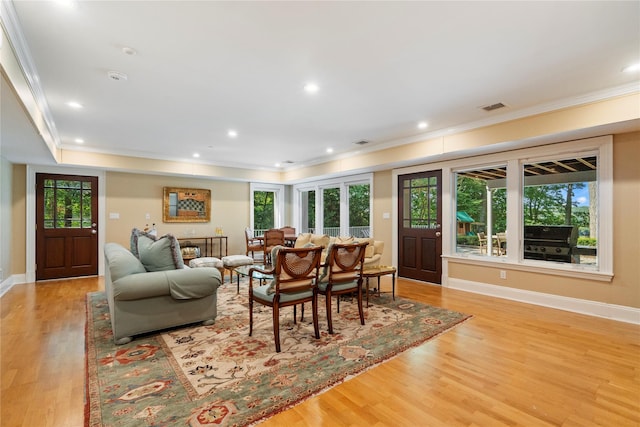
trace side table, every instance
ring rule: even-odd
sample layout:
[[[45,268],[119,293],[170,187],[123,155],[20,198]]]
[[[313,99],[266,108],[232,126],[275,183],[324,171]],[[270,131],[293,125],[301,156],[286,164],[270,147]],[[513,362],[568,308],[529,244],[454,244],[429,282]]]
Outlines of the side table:
[[[367,307],[369,307],[369,279],[373,277],[377,277],[378,281],[378,295],[380,295],[380,277],[385,275],[392,274],[392,297],[395,301],[395,287],[396,267],[390,266],[377,266],[375,267],[365,268],[362,273],[362,277],[366,279],[366,295]]]

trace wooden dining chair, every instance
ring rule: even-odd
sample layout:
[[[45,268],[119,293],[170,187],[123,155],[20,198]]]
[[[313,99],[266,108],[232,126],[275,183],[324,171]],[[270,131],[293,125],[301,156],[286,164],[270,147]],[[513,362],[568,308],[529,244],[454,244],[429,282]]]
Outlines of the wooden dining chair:
[[[479,244],[480,254],[485,253],[487,253],[487,238],[485,233],[480,231],[477,235]]]
[[[263,248],[264,260],[265,264],[272,264],[271,256],[271,252],[274,247],[279,246],[285,246],[284,232],[280,229],[270,229],[265,231],[263,238]]]
[[[272,307],[273,311],[273,324],[276,352],[281,352],[279,332],[279,315],[281,307],[294,306],[293,320],[295,324],[296,320],[295,305],[311,301],[312,305],[314,331],[316,340],[320,338],[318,320],[318,300],[317,285],[322,247],[298,248],[287,248],[283,247],[274,251],[274,267],[268,270],[253,266],[249,271],[249,321],[250,325],[249,336],[252,336],[253,328],[253,302]],[[272,283],[254,287],[254,272],[273,275]]]
[[[368,242],[360,243],[338,244],[329,245],[323,273],[318,284],[318,293],[324,295],[326,299],[326,307],[328,327],[329,334],[333,334],[331,303],[332,296],[337,296],[337,311],[339,312],[340,295],[351,293],[356,293],[359,314],[361,325],[365,324],[364,318],[362,294],[363,279],[362,275],[365,251]]]
[[[255,260],[255,256],[254,252],[263,252],[263,244],[262,239],[255,238],[253,230],[247,226],[245,229],[246,249],[246,256],[249,256],[249,253],[251,253],[251,257]]]

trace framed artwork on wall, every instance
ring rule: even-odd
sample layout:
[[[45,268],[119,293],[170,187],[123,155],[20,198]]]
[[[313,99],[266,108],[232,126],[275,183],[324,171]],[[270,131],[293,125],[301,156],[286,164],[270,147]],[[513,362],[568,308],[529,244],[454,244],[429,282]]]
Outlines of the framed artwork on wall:
[[[210,222],[211,190],[207,189],[175,188],[173,187],[164,187],[163,210],[163,222]]]

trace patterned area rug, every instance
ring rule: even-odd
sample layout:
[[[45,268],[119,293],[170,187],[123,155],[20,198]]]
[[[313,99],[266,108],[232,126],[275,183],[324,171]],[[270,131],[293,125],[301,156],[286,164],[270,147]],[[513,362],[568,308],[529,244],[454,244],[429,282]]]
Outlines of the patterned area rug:
[[[218,316],[213,326],[195,325],[137,337],[129,344],[117,347],[113,341],[106,298],[103,292],[87,294],[86,359],[87,371],[86,426],[247,426],[274,415],[412,347],[416,346],[446,331],[471,316],[399,298],[393,301],[390,294],[370,297],[370,306],[365,309],[365,326],[360,325],[356,301],[348,298],[340,301],[340,314],[335,313],[335,298],[333,302],[335,335],[328,335],[323,296],[319,299],[321,339],[316,340],[313,335],[310,304],[307,304],[304,321],[293,322],[293,308],[281,310],[281,353],[275,353],[271,308],[254,304],[254,328],[252,337],[248,337],[248,316],[247,283],[241,283],[240,294],[236,293],[236,284],[225,283],[218,291]]]

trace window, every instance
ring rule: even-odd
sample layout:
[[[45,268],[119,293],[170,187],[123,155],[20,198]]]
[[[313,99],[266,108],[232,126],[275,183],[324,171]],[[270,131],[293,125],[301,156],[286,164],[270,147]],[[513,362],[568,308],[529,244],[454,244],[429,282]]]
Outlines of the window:
[[[597,265],[598,206],[597,163],[597,156],[586,153],[578,157],[541,159],[534,161],[529,160],[523,164],[523,215],[524,237],[523,254],[525,259],[593,265]]]
[[[501,164],[494,166],[468,170],[458,171],[456,175],[456,196],[457,206],[456,217],[457,243],[456,248],[457,252],[486,256],[506,256],[506,243],[498,239],[507,231],[506,184],[506,165]]]
[[[254,231],[254,235],[259,236],[263,234],[265,230],[272,228],[279,228],[283,222],[284,206],[284,186],[280,185],[256,184],[250,184],[251,198],[251,227]]]
[[[293,203],[294,209],[294,222],[301,232],[310,232],[326,234],[333,236],[350,236],[363,237],[371,234],[371,198],[372,174],[366,174],[338,179],[320,181],[312,183],[294,185]]]
[[[475,165],[452,168],[452,182],[455,187],[454,205],[455,254],[459,256],[521,264],[543,268],[600,273],[610,276],[612,269],[612,137],[607,136],[513,151],[466,160],[460,159],[457,164],[475,162]],[[477,165],[478,159],[486,163]]]

